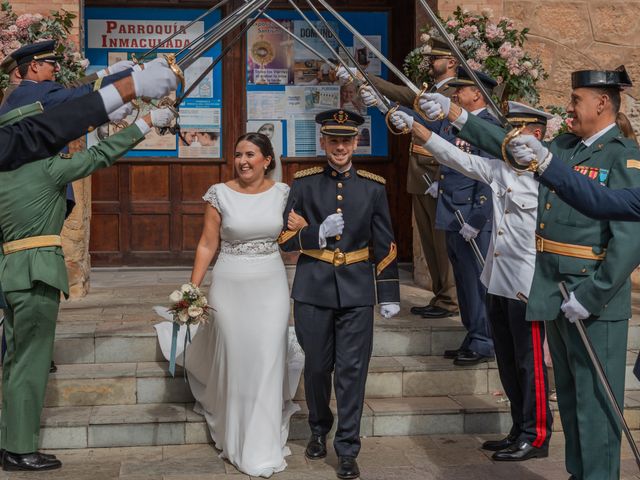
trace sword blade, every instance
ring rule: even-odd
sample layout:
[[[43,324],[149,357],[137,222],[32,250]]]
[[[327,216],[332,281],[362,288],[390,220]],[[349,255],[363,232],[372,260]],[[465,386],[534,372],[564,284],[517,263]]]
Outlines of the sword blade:
[[[624,432],[635,457],[637,465],[640,467],[640,453],[624,417],[621,409],[611,387],[602,365],[588,336],[582,319],[577,319],[575,323],[576,327],[593,366],[596,372],[600,382],[608,398],[610,407],[611,407]],[[569,301],[570,297],[569,291],[564,280],[558,284],[558,286],[565,301]]]
[[[485,266],[485,261],[483,256],[475,240],[473,238],[467,243],[469,243],[476,258],[482,268]],[[457,219],[461,227],[466,223],[462,214],[460,210],[456,210],[455,213]]]
[[[180,28],[175,32],[168,37],[163,40],[157,45],[139,57],[138,62],[142,62],[148,56],[156,51],[178,35],[183,33],[197,22],[201,20],[226,4],[230,0],[221,0],[221,1],[184,26]]]
[[[454,55],[474,82],[476,86],[482,93],[486,100],[489,107],[500,122],[504,128],[511,126],[508,120],[497,105],[486,88],[479,79],[474,70],[469,67],[466,59],[454,41],[451,40],[448,33],[437,16],[425,0],[418,0],[445,42],[449,45]]]
[[[328,11],[348,30],[380,60],[393,73],[409,88],[417,95],[421,93],[420,89],[400,70],[388,59],[370,42],[343,17],[324,0],[318,0],[319,3]]]
[[[368,74],[362,66],[356,60],[351,52],[342,41],[339,37],[337,33],[325,18],[321,14],[313,4],[311,0],[306,0],[306,2],[334,38],[338,44],[343,50],[349,59],[368,84],[389,110],[393,105],[379,90],[370,80]],[[347,70],[350,71],[348,66],[346,66]],[[339,54],[338,57],[340,59]]]
[[[277,25],[282,31],[290,36],[301,44],[312,53],[317,57],[322,60],[330,66],[335,69],[337,65],[327,58],[297,35],[286,28],[280,23],[269,15],[263,12],[263,16],[271,21]]]

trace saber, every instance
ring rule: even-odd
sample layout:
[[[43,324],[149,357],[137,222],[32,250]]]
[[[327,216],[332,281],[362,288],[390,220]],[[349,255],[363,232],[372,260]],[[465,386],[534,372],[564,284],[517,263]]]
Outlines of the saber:
[[[431,8],[425,0],[419,0],[425,11],[445,42],[449,45],[454,55],[474,82],[476,86],[482,93],[486,100],[489,107],[500,122],[503,128],[512,127],[508,120],[494,101],[486,88],[479,79],[474,70],[470,68],[464,56],[454,41],[451,40],[447,31]]]
[[[416,95],[420,95],[422,92],[411,80],[388,59],[383,54],[343,17],[324,0],[318,0],[319,3],[328,11],[348,30],[380,60],[395,75]]]
[[[470,245],[477,260],[482,268],[486,267],[485,266],[485,261],[479,248],[474,237],[468,241]],[[466,223],[462,214],[460,210],[456,210],[455,215],[461,227]]]
[[[150,50],[145,53],[137,59],[137,63],[141,63],[143,60],[163,46],[178,35],[183,33],[197,22],[201,20],[229,2],[229,0],[221,0],[221,1],[193,20],[186,25],[180,28],[175,32],[155,46]],[[196,39],[194,42],[198,40]]]
[[[317,57],[322,60],[330,66],[334,70],[338,68],[336,64],[327,58],[297,35],[286,28],[280,23],[269,15],[263,12],[263,16],[271,21],[277,25],[282,31],[290,36],[301,44],[312,53]]]
[[[390,119],[391,115],[400,108],[398,104],[392,104],[379,90],[370,80],[368,74],[360,64],[356,60],[351,52],[328,22],[317,9],[310,0],[306,0],[306,2],[320,20],[327,30],[333,37],[353,64],[364,80],[360,87],[361,88],[366,84],[370,86],[383,103],[381,110],[384,109],[385,119],[389,131],[395,135],[401,135],[410,133],[410,129],[406,128],[401,131],[396,131],[392,125]],[[333,48],[301,10],[297,6],[293,0],[288,1],[307,22],[318,36],[322,39],[332,52]],[[361,80],[352,73],[347,63],[337,54],[336,56],[338,60],[345,68],[356,82]]]
[[[212,62],[190,86],[184,91],[180,97],[175,100],[172,104],[166,106],[177,112],[180,105],[208,75],[223,58],[245,34],[270,5],[273,0],[267,0],[254,17],[249,21],[247,21],[245,25]],[[177,124],[173,127],[164,127],[159,130],[159,134],[163,135],[169,132],[175,134],[179,129]]]
[[[582,319],[578,319],[574,322],[576,327],[601,384],[608,398],[609,403],[623,430],[633,453],[638,466],[640,469],[640,454],[629,428],[625,420],[621,409],[616,399],[606,375],[584,326]],[[560,281],[558,286],[565,301],[569,301],[570,297],[569,291],[564,281]]]

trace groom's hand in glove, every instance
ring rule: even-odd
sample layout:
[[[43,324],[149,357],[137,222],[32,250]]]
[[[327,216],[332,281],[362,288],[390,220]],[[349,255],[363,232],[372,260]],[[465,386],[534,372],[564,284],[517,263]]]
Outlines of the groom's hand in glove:
[[[393,317],[399,313],[400,309],[400,304],[396,302],[386,302],[380,304],[380,314],[385,318],[389,318]]]
[[[319,243],[321,248],[323,248],[327,245],[326,239],[330,237],[334,237],[342,234],[344,227],[344,221],[342,213],[337,213],[327,216],[320,226],[319,231]]]

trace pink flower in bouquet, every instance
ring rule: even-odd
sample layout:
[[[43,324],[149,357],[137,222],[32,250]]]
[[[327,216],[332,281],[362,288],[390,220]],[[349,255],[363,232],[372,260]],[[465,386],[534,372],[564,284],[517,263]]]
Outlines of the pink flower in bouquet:
[[[482,70],[482,65],[478,62],[472,59],[471,59],[467,61],[467,63],[471,69],[476,70]]]
[[[426,33],[422,33],[420,37],[420,42],[422,43],[426,43],[430,40],[431,36],[430,35]]]
[[[477,19],[474,17],[471,16],[464,19],[464,24],[466,25],[470,24],[475,23]]]
[[[504,37],[504,33],[502,29],[497,26],[493,24],[489,24],[486,28],[486,30],[485,34],[487,39],[490,40],[502,40]]]
[[[498,52],[500,56],[504,59],[507,59],[511,57],[511,54],[512,46],[510,42],[505,42],[498,48]]]
[[[551,140],[556,136],[560,129],[564,120],[559,115],[555,115],[547,121],[547,129],[545,135],[545,140]]]
[[[457,27],[458,26],[458,22],[455,20],[448,20],[446,24],[447,28],[451,28],[452,29]]]
[[[19,30],[24,30],[26,29],[34,23],[38,22],[37,21],[34,15],[30,14],[26,13],[28,14],[23,14],[19,16],[16,20],[15,24]]]
[[[458,38],[463,40],[471,37],[477,34],[478,32],[478,28],[474,25],[466,25],[458,30]]]
[[[15,40],[11,40],[11,41],[5,43],[2,48],[4,55],[8,55],[21,47],[21,43],[19,41]]]
[[[539,73],[538,69],[534,68],[532,69],[531,69],[529,73],[530,73],[531,77],[535,80],[538,78],[539,74]]]
[[[482,62],[488,58],[490,54],[490,53],[486,45],[487,44],[483,44],[476,50],[475,55],[475,60]]]
[[[573,117],[569,117],[565,119],[565,122],[570,132],[572,129]]]
[[[508,70],[511,75],[520,75],[523,71],[523,70],[517,58],[512,57],[507,59],[507,66]]]

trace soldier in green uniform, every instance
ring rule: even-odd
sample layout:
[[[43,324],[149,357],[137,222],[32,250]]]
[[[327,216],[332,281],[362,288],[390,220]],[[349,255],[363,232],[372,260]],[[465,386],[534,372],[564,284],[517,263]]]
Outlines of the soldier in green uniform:
[[[2,464],[4,470],[44,470],[58,468],[62,465],[55,457],[38,453],[40,419],[51,360],[56,321],[61,292],[68,296],[68,281],[60,237],[66,208],[65,185],[69,182],[88,176],[97,169],[107,167],[142,140],[152,126],[166,127],[175,116],[167,109],[154,111],[134,124],[89,150],[72,155],[63,154],[27,164],[15,170],[0,173],[0,239],[3,254],[0,258],[0,277],[7,305],[6,309],[5,330],[8,348],[3,369],[3,400],[0,430],[2,445]],[[38,103],[10,112],[0,118],[0,126],[15,122],[24,116],[39,113],[42,108]]]
[[[630,274],[640,261],[640,250],[636,247],[640,229],[639,223],[591,220],[559,199],[553,190],[540,185],[536,240],[537,255],[535,273],[527,310],[527,320],[545,320],[553,363],[561,419],[566,440],[565,446],[566,468],[574,480],[611,480],[619,478],[621,430],[573,322],[582,319],[619,404],[623,405],[628,322],[631,315]],[[552,156],[579,172],[611,188],[640,187],[640,152],[636,143],[625,138],[615,122],[620,106],[620,90],[632,83],[622,67],[614,71],[579,71],[572,74],[572,92],[568,112],[573,119],[571,133],[559,136],[547,145],[530,142],[525,138],[512,140],[509,146],[516,159],[534,155],[543,169]],[[431,119],[443,111],[460,130],[458,135],[499,157],[506,132],[451,105],[446,97],[425,95],[424,111]],[[564,280],[571,291],[571,299],[564,303],[557,284]]]

